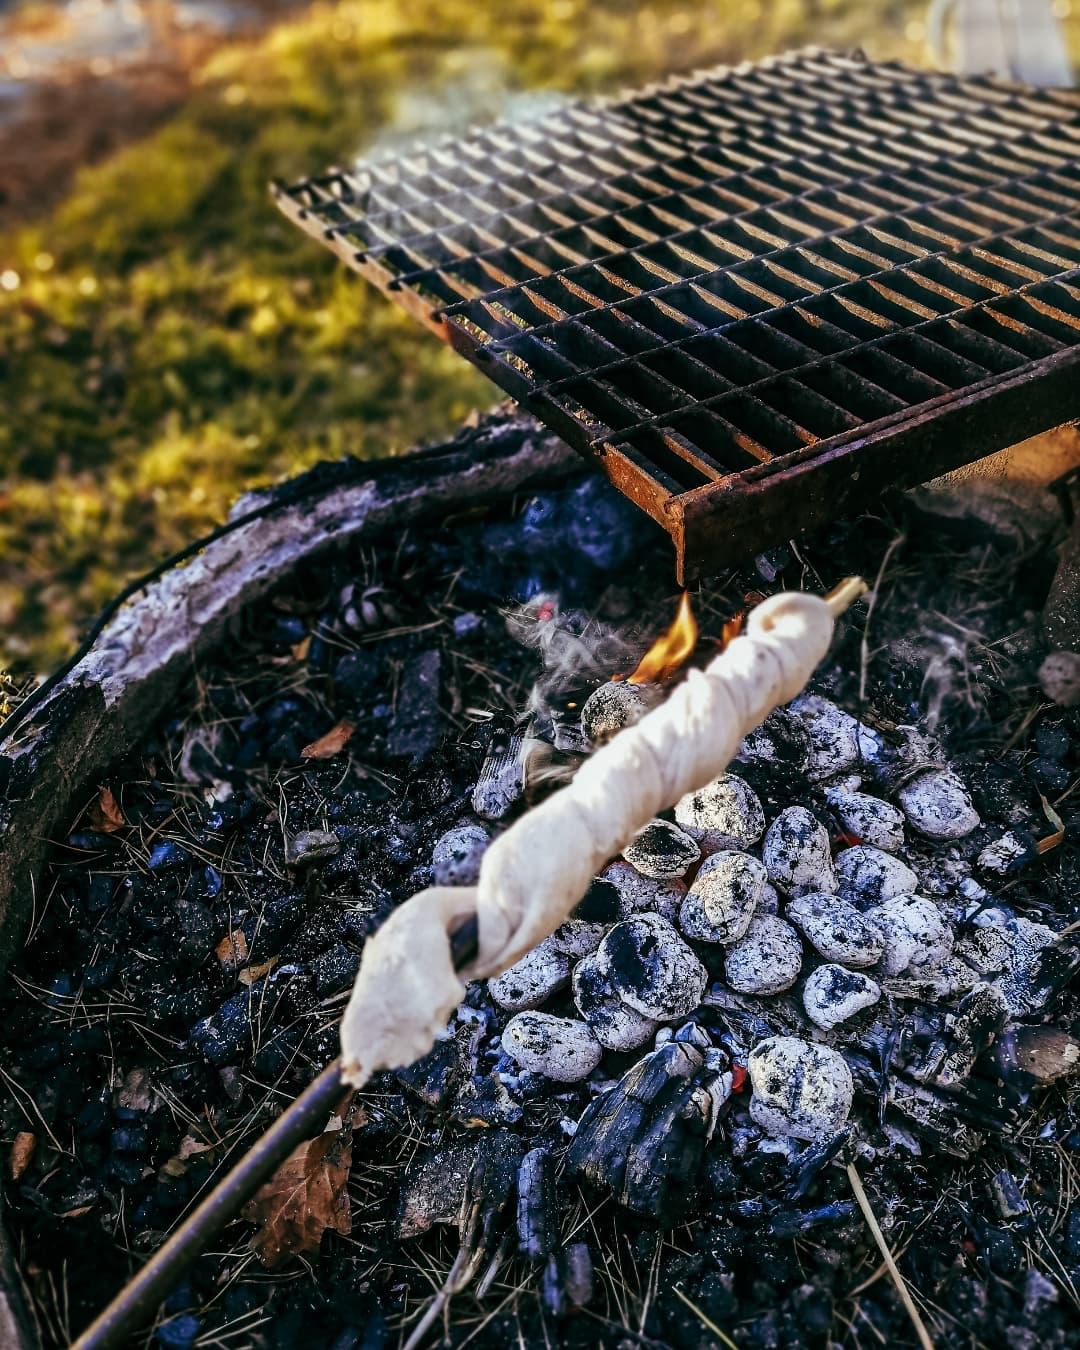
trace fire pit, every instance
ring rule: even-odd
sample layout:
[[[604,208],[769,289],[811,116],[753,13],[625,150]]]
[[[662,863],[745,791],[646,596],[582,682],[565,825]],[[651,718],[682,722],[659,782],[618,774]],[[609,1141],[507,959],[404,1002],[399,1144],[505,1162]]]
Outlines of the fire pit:
[[[917,483],[1080,416],[1080,293],[1077,289],[1080,95],[942,75],[810,49],[759,63],[698,74],[616,99],[577,104],[550,116],[420,148],[399,159],[328,172],[276,192],[282,210],[446,340],[603,471],[673,537],[680,580],[697,577],[872,499],[886,486]]]
[[[866,1201],[935,1345],[1069,1343],[1080,1227],[1072,1180],[1080,1128],[1071,1082],[1076,1066],[1074,781],[1080,768],[1080,724],[1037,686],[1046,646],[1038,620],[1066,517],[1052,494],[931,493],[747,560],[680,602],[663,534],[595,475],[582,474],[530,420],[500,419],[421,461],[321,475],[160,583],[125,616],[7,749],[5,871],[33,881],[32,927],[5,997],[5,1124],[12,1150],[7,1219],[44,1341],[64,1345],[206,1187],[337,1051],[337,1020],[368,936],[400,901],[431,881],[467,886],[492,838],[729,637],[765,590],[823,588],[848,571],[877,578],[871,601],[852,611],[808,693],[746,738],[729,774],[681,801],[603,868],[565,925],[502,976],[472,985],[444,1040],[420,1063],[377,1078],[302,1155],[308,1168],[261,1194],[158,1311],[158,1345],[397,1345],[447,1316],[452,1344],[819,1345],[864,1326],[875,1342],[909,1344],[916,1336],[863,1215]],[[74,798],[31,797],[25,755]],[[44,812],[55,848],[44,862],[32,821]],[[74,736],[90,747],[71,775]]]

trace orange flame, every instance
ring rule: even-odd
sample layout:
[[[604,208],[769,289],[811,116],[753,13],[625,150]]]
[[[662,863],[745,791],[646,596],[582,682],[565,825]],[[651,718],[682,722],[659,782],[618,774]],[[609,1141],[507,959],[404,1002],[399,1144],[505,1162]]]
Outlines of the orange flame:
[[[640,684],[659,682],[676,672],[694,651],[698,637],[698,626],[691,609],[688,593],[684,592],[674,621],[669,629],[648,650],[635,670],[628,678],[627,683]]]

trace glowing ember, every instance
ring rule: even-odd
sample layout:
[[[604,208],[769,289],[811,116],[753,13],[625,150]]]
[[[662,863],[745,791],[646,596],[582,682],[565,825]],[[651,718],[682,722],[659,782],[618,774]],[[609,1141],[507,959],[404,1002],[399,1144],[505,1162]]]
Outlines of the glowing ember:
[[[627,681],[630,685],[660,682],[677,671],[693,652],[698,638],[698,626],[691,609],[688,593],[684,592],[673,624],[651,647]]]

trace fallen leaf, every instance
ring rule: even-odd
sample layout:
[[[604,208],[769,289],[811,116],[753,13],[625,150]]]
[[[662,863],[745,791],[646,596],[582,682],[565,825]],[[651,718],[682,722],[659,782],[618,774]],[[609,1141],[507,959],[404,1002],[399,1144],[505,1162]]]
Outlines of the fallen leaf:
[[[241,984],[249,986],[261,979],[271,971],[280,959],[277,955],[264,962],[246,967],[239,972],[238,978]]]
[[[36,1135],[28,1131],[21,1131],[16,1134],[13,1142],[9,1158],[9,1168],[12,1179],[18,1181],[25,1173],[30,1165],[37,1143]]]
[[[1055,828],[1053,833],[1038,840],[1036,844],[1036,852],[1041,855],[1060,845],[1064,841],[1065,835],[1064,822],[1045,797],[1040,792],[1040,798],[1046,817]]]
[[[312,636],[309,634],[298,642],[290,647],[290,651],[292,659],[297,662],[305,662],[308,656],[312,642]]]
[[[126,821],[111,789],[104,785],[99,791],[98,797],[88,812],[89,820],[94,829],[106,833],[115,832],[126,827]]]
[[[246,936],[243,929],[238,928],[227,933],[216,946],[215,953],[222,967],[227,971],[235,971],[246,962],[248,954],[248,946]]]
[[[356,724],[347,720],[342,720],[320,738],[301,749],[301,757],[307,759],[324,759],[332,757],[340,752],[348,742],[356,728]]]
[[[347,1183],[352,1161],[353,1130],[365,1121],[362,1110],[339,1120],[336,1127],[298,1146],[272,1177],[245,1206],[241,1216],[258,1226],[249,1244],[266,1268],[274,1270],[295,1254],[318,1252],[323,1234],[329,1229],[347,1237],[352,1227]]]
[[[191,1134],[187,1134],[181,1139],[177,1152],[166,1161],[159,1170],[159,1179],[163,1176],[178,1178],[186,1174],[187,1170],[187,1159],[212,1150],[216,1145],[198,1139]]]

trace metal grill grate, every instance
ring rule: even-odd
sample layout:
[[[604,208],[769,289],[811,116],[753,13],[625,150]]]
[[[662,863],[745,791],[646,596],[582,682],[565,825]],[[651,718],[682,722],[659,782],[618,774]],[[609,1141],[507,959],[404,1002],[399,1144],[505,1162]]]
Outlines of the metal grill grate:
[[[501,125],[394,160],[326,174],[276,192],[282,209],[454,346],[579,450],[599,458],[612,480],[671,533],[684,579],[832,517],[890,485],[909,485],[1080,416],[1080,93],[1029,90],[988,79],[965,80],[808,49],[760,63],[673,80],[618,100],[574,105],[533,123]]]

